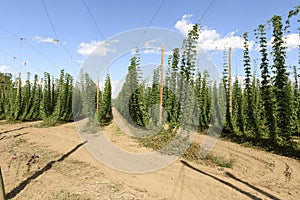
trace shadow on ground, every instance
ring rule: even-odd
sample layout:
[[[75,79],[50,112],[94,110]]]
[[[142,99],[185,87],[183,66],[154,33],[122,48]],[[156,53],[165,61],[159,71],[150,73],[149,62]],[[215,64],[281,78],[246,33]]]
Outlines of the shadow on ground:
[[[52,168],[53,164],[57,162],[61,162],[73,153],[79,148],[86,143],[88,142],[86,141],[84,142],[79,144],[71,150],[58,159],[56,160],[54,160],[45,165],[42,169],[36,172],[31,176],[27,178],[27,179],[22,182],[15,188],[6,195],[7,199],[9,199],[13,198],[17,195],[23,190],[24,190],[27,185],[33,180],[34,180]]]
[[[210,177],[216,180],[221,183],[226,185],[239,192],[242,194],[243,194],[252,199],[257,200],[262,199],[254,195],[247,191],[243,190],[242,189],[227,181],[221,179],[215,176],[201,170],[189,164],[188,162],[181,160],[182,164],[202,174]],[[240,179],[239,179],[232,174],[228,172],[226,172],[226,175],[231,178],[242,183],[246,185],[252,189],[274,200],[280,200],[280,198],[275,197],[275,196],[264,191]]]
[[[2,134],[11,132],[20,130],[31,127],[32,126],[26,126],[22,127],[14,129],[8,130],[1,132],[0,131],[0,136]]]

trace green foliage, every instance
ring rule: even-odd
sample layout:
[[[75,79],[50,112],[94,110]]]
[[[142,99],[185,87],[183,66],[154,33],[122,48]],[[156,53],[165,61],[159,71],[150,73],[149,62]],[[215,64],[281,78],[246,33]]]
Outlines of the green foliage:
[[[296,66],[294,66],[294,82],[295,80],[294,88],[294,114],[296,115],[295,118],[295,131],[294,135],[299,136],[300,136],[300,93],[299,89],[298,80],[299,75],[298,75]]]
[[[160,93],[160,70],[158,67],[156,70],[155,68],[153,75],[151,91],[149,91],[148,97],[148,101],[149,103],[147,108],[148,108],[150,115],[150,121],[153,125],[157,126],[159,122],[159,109]]]
[[[10,92],[12,84],[12,76],[13,75],[9,74],[0,73],[0,119],[5,119],[5,118],[8,112],[9,114],[9,109],[11,105],[10,104]]]
[[[193,76],[195,75],[196,59],[197,52],[196,49],[197,41],[199,37],[200,28],[198,24],[195,24],[192,29],[188,32],[188,37],[183,42],[181,60],[180,71],[184,79],[188,81],[189,83],[193,84]]]
[[[205,130],[209,127],[211,111],[211,102],[210,91],[208,83],[208,80],[209,76],[207,72],[205,71],[204,70],[203,77],[202,79],[201,74],[200,72],[197,73],[194,90],[196,90],[194,92],[196,96],[196,106],[198,106],[199,114],[199,123],[198,121],[199,127],[199,131],[201,132]]]
[[[87,196],[80,194],[73,193],[68,191],[69,190],[62,189],[56,192],[53,192],[52,197],[51,195],[51,199],[62,200],[91,200],[91,198]]]
[[[99,103],[98,110],[98,119],[101,125],[107,124],[113,119],[112,110],[112,90],[110,78],[109,74],[108,73],[105,81],[105,85],[103,93],[103,96],[101,91],[99,91],[99,96],[98,98],[99,100],[98,105]]]
[[[62,107],[64,115],[61,117],[66,118],[70,117],[73,115],[75,120],[79,120],[87,118],[87,123],[83,131],[93,133],[97,132],[102,125],[107,125],[113,119],[112,112],[112,92],[111,81],[108,73],[106,77],[104,91],[100,91],[99,84],[95,84],[90,75],[83,70],[81,70],[79,75],[79,79],[76,83],[74,88],[73,86],[72,80],[69,75],[65,75],[66,83],[63,88],[64,94],[68,96],[73,96],[73,99],[69,99],[69,101],[62,101],[63,104],[71,105],[66,107],[73,108],[73,112],[70,113],[71,115],[67,114],[72,110],[67,110],[63,107]],[[68,89],[69,87],[73,90]]]
[[[22,81],[20,77],[20,72],[19,74],[19,78],[18,76],[17,84],[16,97],[14,105],[14,110],[13,119],[16,120],[20,119],[20,117],[22,113],[22,107],[23,109],[22,102],[22,89],[21,87],[22,83],[21,83]]]
[[[227,55],[224,49],[223,60],[223,69],[222,86],[222,93],[223,91],[225,92],[221,95],[223,96],[224,94],[224,98],[222,103],[224,104],[226,109],[225,112],[225,119],[226,121],[224,129],[225,129],[225,132],[233,132],[234,129],[233,124],[232,117],[232,113],[230,113],[230,109],[229,94],[229,68],[227,60]]]
[[[150,137],[144,138],[139,138],[138,140],[142,146],[156,150],[166,154],[179,155],[180,151],[180,147],[185,148],[187,147],[188,144],[188,148],[185,150],[187,151],[182,152],[182,158],[192,161],[198,161],[202,159],[200,156],[199,152],[201,147],[199,143],[193,143],[189,145],[183,138],[177,138],[175,132],[168,130],[162,130],[162,131],[155,135]],[[228,168],[232,168],[234,163],[234,160],[230,159],[224,159],[226,158],[220,156],[216,156],[212,154],[210,154],[204,159],[207,161],[212,164],[222,167]],[[175,139],[177,141],[176,146],[171,149],[172,147],[165,149],[164,148],[172,143],[173,141],[173,144]]]
[[[255,135],[256,138],[259,138],[261,135],[261,129],[260,125],[259,120],[260,117],[258,108],[259,104],[260,103],[258,99],[260,98],[257,86],[255,85],[256,83],[256,77],[252,75],[251,70],[250,60],[249,49],[248,34],[246,31],[243,36],[244,38],[244,57],[243,55],[245,78],[245,90],[244,94],[245,98],[245,120],[246,130],[251,134]],[[252,79],[251,81],[251,77],[253,77]]]
[[[169,91],[170,89],[169,97],[167,100],[170,106],[169,115],[169,119],[171,127],[176,127],[176,125],[178,125],[180,118],[179,120],[180,114],[178,98],[179,97],[178,88],[178,82],[179,78],[178,74],[179,66],[180,53],[178,48],[174,48],[176,49],[173,49],[173,54],[171,60],[171,66],[167,66],[170,67],[171,74],[169,82]]]
[[[62,69],[60,80],[56,82],[53,77],[51,81],[50,73],[44,72],[44,79],[39,79],[38,75],[35,75],[33,81],[30,80],[31,74],[27,72],[27,79],[23,87],[20,73],[18,77],[14,82],[10,74],[4,74],[0,73],[0,94],[1,98],[0,103],[0,118],[10,121],[32,121],[41,119],[45,120],[45,126],[47,126],[61,122],[70,121],[73,117],[72,106],[73,80],[70,74],[65,74]]]
[[[202,159],[199,153],[200,152],[200,148],[201,148],[200,144],[196,143],[192,143],[188,148],[184,154],[181,156],[185,159],[192,161],[200,161],[198,160]]]
[[[170,131],[162,130],[162,131],[155,135],[150,137],[144,138],[140,138],[138,139],[141,145],[148,148],[151,148],[158,151],[159,150],[160,150],[168,144],[171,140],[175,138],[175,133]]]
[[[58,120],[55,116],[51,116],[47,118],[46,118],[40,123],[35,126],[38,128],[47,128],[49,127],[61,125],[63,122]]]
[[[222,110],[223,106],[220,104],[223,102],[220,102],[221,97],[225,96],[222,94],[224,93],[217,93],[221,90],[222,86],[221,86],[218,90],[217,85],[215,80],[214,83],[212,91],[212,101],[211,118],[211,122],[210,122],[213,126],[218,128],[222,128],[223,124],[224,124],[223,122],[222,115],[223,117]]]
[[[245,88],[247,95],[251,95],[250,91],[251,91],[251,73],[251,67],[250,62],[249,49],[248,38],[248,34],[246,31],[243,36],[244,38],[244,55],[243,57],[245,77]]]
[[[194,84],[194,79],[196,67],[197,53],[197,41],[199,37],[200,29],[199,25],[195,24],[191,30],[189,30],[187,37],[183,42],[182,49],[180,68],[180,75],[178,80],[179,100],[179,104],[181,120],[183,127],[187,127],[194,126],[198,124],[198,111],[197,113],[198,107],[195,111]],[[196,91],[199,92],[201,91]]]
[[[148,116],[146,115],[145,100],[144,91],[143,93],[144,87],[140,82],[139,77],[141,76],[139,67],[140,63],[140,59],[138,49],[136,49],[136,53],[130,60],[130,64],[128,68],[128,73],[126,77],[126,80],[116,100],[116,106],[119,111],[128,121],[128,122],[139,126],[144,127],[148,124]]]
[[[205,159],[211,162],[211,163],[221,167],[230,168],[232,168],[235,161],[232,159],[225,159],[224,157],[218,156],[211,154],[209,154]]]
[[[47,118],[53,114],[54,109],[52,101],[53,100],[51,94],[51,92],[54,92],[51,89],[52,83],[51,85],[51,81],[50,74],[46,72],[44,74],[44,78],[43,93],[42,108],[43,118]]]
[[[264,123],[265,131],[269,136],[273,143],[276,143],[277,135],[277,123],[275,113],[276,103],[275,105],[275,100],[271,83],[269,64],[267,49],[267,40],[266,36],[265,27],[264,25],[259,25],[258,31],[256,34],[259,41],[261,57],[261,62],[260,66],[261,72],[261,88],[260,86],[261,94],[261,98],[263,106],[262,111],[263,109],[262,116],[263,120],[265,120],[265,125]]]
[[[194,25],[183,42],[181,48],[175,48],[168,60],[163,90],[163,106],[166,112],[163,123],[169,129],[144,141],[148,145],[155,149],[165,145],[174,137],[174,132],[181,126],[197,126],[199,132],[205,132],[210,127],[220,128],[224,126],[225,136],[239,142],[248,142],[255,145],[259,145],[271,151],[284,151],[297,153],[292,137],[300,135],[300,109],[299,76],[297,66],[294,66],[294,81],[290,79],[285,61],[287,56],[284,35],[288,32],[291,25],[291,18],[298,15],[300,6],[297,6],[289,12],[285,24],[282,23],[282,17],[276,15],[272,17],[268,24],[272,26],[272,49],[270,58],[267,46],[268,42],[266,25],[259,25],[255,32],[260,54],[260,77],[256,78],[256,72],[252,73],[250,54],[250,43],[248,37],[248,33],[244,33],[244,47],[243,56],[245,79],[245,84],[243,88],[237,77],[233,86],[232,113],[229,109],[228,60],[225,50],[223,60],[223,76],[221,82],[212,82],[207,72],[197,70],[197,44],[200,32],[199,24]],[[99,123],[106,126],[113,118],[112,114],[111,81],[108,73],[103,91],[97,86],[89,75],[83,69],[79,75],[79,81],[74,84],[71,75],[61,70],[59,79],[54,79],[49,73],[45,72],[42,80],[36,74],[32,83],[29,73],[23,87],[21,78],[13,80],[11,74],[0,73],[0,119],[5,119],[11,121],[26,120],[44,120],[44,126],[49,126],[75,119],[88,118],[87,132],[96,132],[99,128]],[[159,126],[160,80],[160,65],[153,73],[152,83],[141,82],[140,62],[140,56],[137,49],[130,61],[125,82],[114,104],[119,111],[129,122],[144,128]],[[195,150],[199,146],[192,145],[186,156],[196,158],[199,153]],[[230,166],[230,162],[225,163],[218,158],[212,157],[218,165]],[[300,65],[300,45],[298,63]]]
[[[96,88],[97,86],[93,81],[89,75],[89,74],[82,70],[80,72],[79,82],[76,83],[77,96],[76,97],[78,100],[79,98],[82,103],[82,107],[80,104],[74,104],[74,110],[76,110],[77,116],[77,118],[83,118],[87,117],[90,118],[94,118],[96,111]]]
[[[74,119],[79,119],[82,115],[83,108],[82,97],[81,90],[79,90],[76,86],[73,91],[73,101],[72,99],[73,105],[72,104]]]
[[[286,48],[284,44],[283,37],[283,27],[282,20],[281,16],[274,15],[271,20],[273,27],[273,33],[272,35],[274,39],[272,42],[272,48],[273,64],[272,68],[275,75],[274,76],[273,84],[274,86],[274,91],[276,102],[276,113],[278,132],[279,136],[283,138],[287,142],[289,143],[291,138],[290,137],[292,133],[292,122],[291,113],[292,111],[291,92],[290,88],[288,84],[288,74],[286,70],[286,66],[285,62],[286,56]]]
[[[233,120],[237,131],[243,134],[245,133],[245,127],[244,104],[244,100],[241,84],[240,86],[237,76],[233,85],[233,95],[232,106],[232,110]]]
[[[99,123],[97,119],[94,117],[95,118],[90,117],[89,119],[88,117],[88,121],[87,124],[83,127],[82,131],[87,133],[92,134],[97,133],[100,129]]]

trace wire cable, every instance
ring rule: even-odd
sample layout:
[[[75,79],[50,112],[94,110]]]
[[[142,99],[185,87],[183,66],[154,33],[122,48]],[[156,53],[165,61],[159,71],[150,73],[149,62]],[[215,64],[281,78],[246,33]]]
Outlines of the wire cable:
[[[18,39],[19,40],[21,40],[26,41],[24,43],[36,52],[51,64],[55,63],[50,59],[43,53],[37,49],[25,40],[27,38],[23,37],[19,36],[19,35],[8,30],[7,29],[0,26],[0,29],[14,37]],[[16,57],[15,55],[14,57]]]
[[[164,3],[165,0],[162,0],[155,12],[151,19],[150,20],[147,26],[147,28],[150,27],[150,26],[157,15],[161,8]]]
[[[43,57],[44,57],[45,60],[47,60],[47,62],[53,65],[55,65],[55,64],[52,60],[39,50],[33,46],[29,43],[25,41],[25,44],[35,51],[36,53]]]
[[[83,3],[93,22],[95,25],[102,39],[105,40],[105,39],[104,35],[96,21],[92,13],[87,4],[85,0],[82,0]]]
[[[0,29],[9,34],[19,39],[21,38],[21,37],[10,31],[9,31],[6,29],[2,27],[0,27]]]
[[[201,16],[199,20],[199,23],[200,25],[204,17],[207,13],[216,0],[212,0],[210,4],[208,6],[204,12]]]
[[[56,38],[55,37],[55,42],[56,40],[59,45],[60,43],[60,45],[64,50],[70,57],[72,60],[73,58],[73,57],[67,48],[62,44],[61,43],[58,36],[53,23],[52,21],[46,5],[44,0],[42,0],[42,3],[45,11],[47,15],[48,19],[53,31]]]
[[[42,0],[43,6],[46,13],[51,26],[57,40],[58,40],[58,36],[55,29],[52,21],[47,8],[45,3],[44,0]]]
[[[144,33],[139,39],[136,46],[138,46],[140,42],[146,33],[148,28],[149,28],[155,18],[159,12],[161,8],[165,1],[166,0],[161,0],[161,1],[155,12],[149,21],[148,24],[144,30]]]
[[[19,60],[20,62],[19,58],[18,58],[15,56],[9,53],[8,52],[1,49],[0,48],[0,52],[10,58],[13,58],[15,60]]]

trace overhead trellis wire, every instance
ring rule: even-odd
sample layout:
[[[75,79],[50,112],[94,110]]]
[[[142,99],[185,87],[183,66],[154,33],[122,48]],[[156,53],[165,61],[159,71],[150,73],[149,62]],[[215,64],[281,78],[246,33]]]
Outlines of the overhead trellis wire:
[[[48,18],[50,24],[52,28],[53,32],[55,36],[56,37],[54,41],[61,45],[65,52],[69,55],[72,60],[73,58],[73,57],[71,53],[69,51],[60,41],[57,33],[51,18],[46,5],[44,0],[42,0],[42,2],[43,6]]]
[[[198,22],[199,22],[200,25],[205,15],[207,14],[211,7],[214,3],[216,0],[212,0],[201,16]]]
[[[54,62],[50,59],[43,53],[37,49],[25,40],[27,38],[18,35],[18,34],[12,32],[8,30],[7,29],[0,26],[0,29],[9,34],[17,39],[21,41],[24,41],[24,45],[25,44],[28,46],[40,55],[46,60],[50,63],[53,64]],[[15,55],[14,57],[16,57]]]
[[[96,21],[92,13],[87,4],[85,0],[82,0],[82,1],[84,5],[92,20],[96,27],[98,32],[99,32],[99,34],[104,41],[105,39],[104,35]]]
[[[144,33],[139,39],[137,43],[137,47],[138,46],[140,42],[146,33],[148,28],[150,27],[155,18],[159,12],[161,8],[165,1],[166,0],[161,0],[160,4],[159,5],[150,19],[145,29],[144,28]]]

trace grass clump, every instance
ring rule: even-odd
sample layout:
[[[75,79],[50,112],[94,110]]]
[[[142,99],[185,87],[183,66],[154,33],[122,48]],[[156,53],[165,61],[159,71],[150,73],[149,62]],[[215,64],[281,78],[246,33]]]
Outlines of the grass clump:
[[[89,118],[87,123],[82,129],[82,131],[86,133],[93,134],[98,133],[96,132],[100,131],[100,127],[101,129],[99,122],[98,123],[97,119],[93,118]]]
[[[18,124],[22,123],[22,121],[13,119],[14,118],[9,118],[5,120],[2,120],[0,123],[0,125],[10,124],[13,125],[14,124]]]
[[[114,127],[114,134],[117,135],[117,136],[122,135],[122,131],[116,124]]]
[[[190,144],[188,136],[183,134],[176,134],[176,132],[172,132],[171,130],[166,130],[162,129],[158,134],[147,137],[139,138],[137,138],[142,146],[153,149],[163,154],[171,155],[180,156],[185,153],[185,152],[188,148]]]
[[[197,161],[204,160],[210,164],[222,167],[228,168],[232,168],[234,163],[234,159],[227,159],[223,157],[210,154],[203,159],[200,154],[201,145],[192,141],[191,145],[186,137],[180,135],[176,135],[176,133],[169,130],[163,130],[156,135],[145,138],[138,138],[138,140],[143,147],[151,148],[164,154],[180,156],[185,159],[191,161]]]
[[[63,122],[59,120],[55,117],[50,117],[43,120],[43,121],[35,126],[37,128],[46,128],[56,126],[58,126],[64,123],[65,122]]]
[[[175,137],[175,133],[167,130],[163,130],[157,134],[156,135],[144,138],[137,138],[141,145],[142,146],[149,148],[151,148],[157,151],[161,149],[167,145],[172,139],[173,138]]]
[[[234,160],[232,159],[227,159],[223,157],[214,155],[213,154],[209,154],[205,159],[218,166],[228,168],[232,168],[234,163]]]
[[[111,192],[115,193],[121,191],[122,187],[122,184],[118,182],[105,182],[107,183],[103,183],[105,186],[106,184],[106,186]]]
[[[191,161],[195,161],[196,159],[196,161],[201,159],[200,152],[201,145],[197,143],[192,143],[187,150],[183,155],[182,157],[186,159]]]
[[[51,198],[57,200],[91,200],[91,198],[83,196],[79,194],[72,193],[64,189],[62,189],[58,191],[53,194]]]

